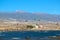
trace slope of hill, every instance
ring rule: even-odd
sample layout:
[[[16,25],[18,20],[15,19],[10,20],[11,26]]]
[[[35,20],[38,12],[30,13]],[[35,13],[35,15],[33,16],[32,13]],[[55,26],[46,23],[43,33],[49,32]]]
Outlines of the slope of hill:
[[[11,18],[19,20],[21,19],[24,20],[22,19],[27,20],[37,20],[40,21],[38,20],[50,21],[60,21],[60,15],[51,14],[45,13],[35,13],[23,12],[9,12],[11,13],[7,12],[0,12],[0,20],[2,18],[6,18],[7,19]]]

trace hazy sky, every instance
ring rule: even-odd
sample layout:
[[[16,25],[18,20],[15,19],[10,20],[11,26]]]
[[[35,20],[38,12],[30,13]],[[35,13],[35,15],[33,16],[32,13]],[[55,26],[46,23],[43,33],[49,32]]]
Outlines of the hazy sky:
[[[8,12],[18,10],[22,10],[30,12],[43,12],[51,13],[55,14],[53,13],[57,14],[58,13],[59,15],[60,11],[60,0],[0,0],[0,11],[4,12],[4,11]]]

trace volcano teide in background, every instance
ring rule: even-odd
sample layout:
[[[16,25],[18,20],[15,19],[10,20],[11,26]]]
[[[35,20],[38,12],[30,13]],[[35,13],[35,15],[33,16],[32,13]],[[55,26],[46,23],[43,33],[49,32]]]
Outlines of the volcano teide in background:
[[[24,20],[22,19],[27,20],[37,20],[38,22],[38,20],[51,21],[60,21],[60,15],[56,14],[58,15],[54,14],[52,14],[44,13],[36,12],[32,13],[23,11],[18,10],[15,12],[0,12],[0,19],[5,18],[5,19],[9,19],[10,18],[20,20],[20,19]]]

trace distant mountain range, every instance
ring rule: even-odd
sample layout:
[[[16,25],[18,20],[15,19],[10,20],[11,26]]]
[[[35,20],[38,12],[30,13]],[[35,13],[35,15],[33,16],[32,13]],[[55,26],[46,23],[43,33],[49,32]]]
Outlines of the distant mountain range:
[[[20,20],[20,19],[25,20],[33,20],[42,21],[40,20],[49,21],[60,21],[60,15],[56,14],[58,15],[54,14],[43,13],[37,12],[33,12],[33,13],[22,11],[17,10],[16,12],[0,12],[0,19],[3,18],[9,19],[10,18]]]

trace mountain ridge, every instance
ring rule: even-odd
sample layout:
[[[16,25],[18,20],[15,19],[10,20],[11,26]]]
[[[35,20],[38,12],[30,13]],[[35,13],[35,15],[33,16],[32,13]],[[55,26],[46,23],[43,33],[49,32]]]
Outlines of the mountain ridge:
[[[38,15],[38,13],[34,13],[22,11],[23,12],[0,12],[0,19],[3,18],[11,18],[19,20],[19,19],[32,20],[38,20],[36,21],[40,20],[53,21],[60,21],[60,15],[53,14],[43,13],[40,12]]]

